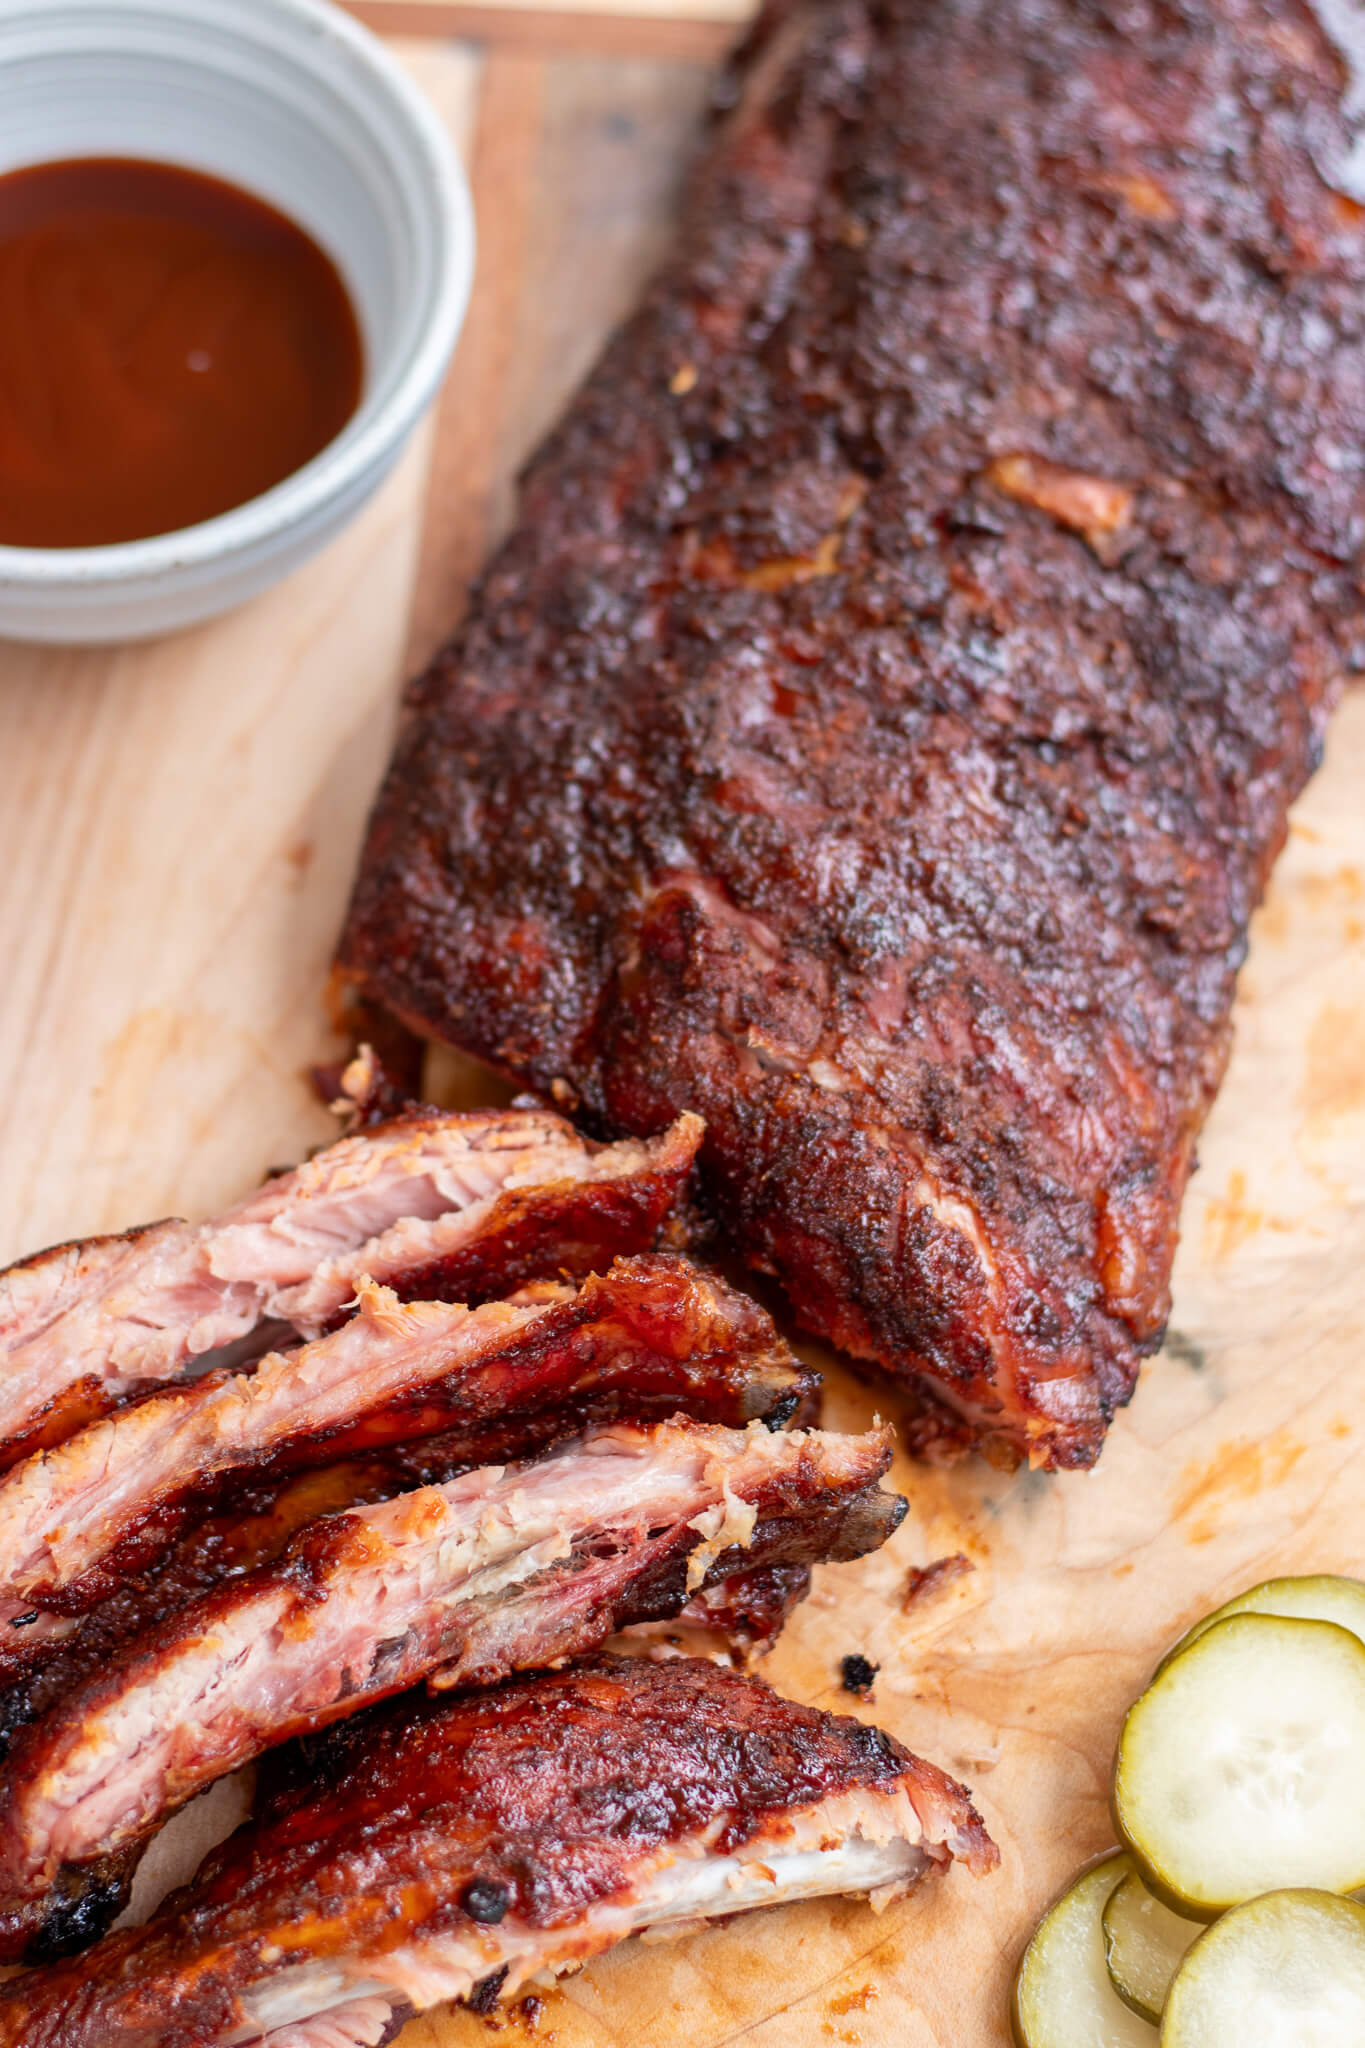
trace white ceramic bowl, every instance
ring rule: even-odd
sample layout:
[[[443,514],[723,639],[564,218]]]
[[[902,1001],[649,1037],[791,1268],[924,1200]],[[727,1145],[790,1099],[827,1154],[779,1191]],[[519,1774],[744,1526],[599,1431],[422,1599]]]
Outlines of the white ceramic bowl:
[[[271,490],[225,514],[170,534],[105,547],[62,549],[0,547],[0,637],[65,642],[119,640],[147,636],[211,616],[260,591],[323,546],[377,489],[437,389],[458,334],[472,276],[474,235],[466,182],[441,123],[380,42],[322,0],[0,0],[0,173],[36,162],[82,156],[129,156],[173,162],[217,175],[267,200],[307,229],[337,263],[354,300],[367,352],[362,403],[345,428],[317,457]]]

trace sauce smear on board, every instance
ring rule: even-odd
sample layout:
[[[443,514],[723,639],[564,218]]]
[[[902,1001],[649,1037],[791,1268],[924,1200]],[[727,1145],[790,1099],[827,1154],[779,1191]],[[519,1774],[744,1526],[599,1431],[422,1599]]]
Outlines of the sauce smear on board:
[[[363,347],[354,309],[333,261],[299,226],[261,200],[214,178],[173,165],[94,157],[33,166],[0,177],[0,544],[56,548],[117,543],[175,530],[229,510],[281,481],[323,449],[357,408],[363,379]]]

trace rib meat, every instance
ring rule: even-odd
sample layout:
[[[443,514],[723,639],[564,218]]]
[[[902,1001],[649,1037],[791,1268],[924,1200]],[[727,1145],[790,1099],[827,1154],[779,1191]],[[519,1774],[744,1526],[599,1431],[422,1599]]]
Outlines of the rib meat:
[[[312,1523],[275,1564],[234,1579],[135,1641],[16,1742],[0,1794],[0,1918],[10,1954],[21,1953],[64,1866],[87,1866],[143,1839],[202,1787],[291,1736],[311,1731],[426,1678],[443,1689],[481,1684],[597,1649],[618,1627],[680,1614],[692,1594],[746,1571],[862,1556],[898,1527],[906,1503],[878,1487],[892,1456],[887,1432],[858,1437],[679,1424],[606,1426],[526,1467],[480,1469],[447,1483]]]
[[[443,1457],[440,1437],[380,1454],[233,1489],[219,1510],[191,1523],[165,1553],[144,1569],[121,1578],[117,1588],[88,1613],[72,1616],[35,1612],[33,1624],[8,1631],[14,1641],[0,1644],[0,1764],[20,1730],[41,1717],[120,1656],[131,1641],[222,1585],[277,1559],[297,1532],[320,1517],[383,1501],[419,1485],[440,1485],[469,1467],[456,1442]],[[632,1625],[629,1636],[664,1646],[687,1640],[695,1653],[733,1656],[746,1664],[768,1652],[811,1586],[809,1566],[790,1564],[747,1568],[691,1597],[674,1622]]]
[[[1198,1128],[1222,1073],[1248,920],[1318,747],[1342,668],[1362,663],[1365,240],[1359,210],[1325,182],[1345,149],[1342,66],[1303,0],[801,0],[769,9],[726,89],[735,103],[694,183],[677,253],[526,476],[520,524],[484,577],[458,636],[415,684],[372,823],[338,960],[363,997],[572,1105],[598,1130],[654,1131],[684,1106],[706,1117],[702,1165],[721,1223],[757,1267],[780,1275],[804,1323],[930,1395],[920,1441],[980,1438],[1053,1467],[1089,1464],[1166,1320],[1177,1215]]]
[[[173,1379],[195,1358],[245,1338],[262,1322],[283,1322],[313,1337],[340,1319],[362,1276],[392,1286],[406,1298],[480,1301],[547,1274],[585,1274],[619,1254],[650,1249],[687,1178],[701,1131],[696,1118],[679,1119],[658,1141],[600,1146],[587,1142],[558,1116],[532,1109],[455,1114],[421,1111],[337,1143],[289,1173],[278,1175],[222,1216],[198,1227],[172,1220],[41,1252],[0,1274],[0,1468],[62,1439],[148,1382]]]
[[[956,1856],[983,1872],[997,1855],[964,1789],[872,1727],[783,1701],[764,1685],[697,1661],[605,1660],[473,1695],[404,1699],[335,1730],[304,1756],[253,1826],[240,1830],[147,1928],[114,1935],[85,1957],[0,1988],[0,2043],[26,2048],[153,2048],[173,2012],[176,2048],[379,2042],[391,2020],[451,1998],[509,1996],[535,1972],[573,1966],[643,1927],[668,1928],[783,1900],[838,1892],[893,1894]]]
[[[798,1366],[762,1308],[679,1258],[657,1255],[621,1260],[577,1289],[541,1282],[514,1300],[475,1308],[432,1302],[400,1304],[390,1290],[363,1284],[359,1312],[336,1332],[296,1351],[267,1357],[253,1373],[218,1372],[162,1391],[95,1423],[53,1450],[33,1455],[0,1480],[0,1628],[31,1630],[33,1609],[67,1615],[84,1612],[115,1590],[121,1577],[165,1551],[190,1515],[230,1483],[258,1473],[315,1466],[439,1431],[443,1458],[473,1466],[525,1454],[595,1418],[685,1413],[729,1424],[788,1420],[812,1401],[816,1376]]]
[[[132,1639],[227,1581],[274,1560],[305,1525],[321,1516],[388,1498],[414,1483],[396,1474],[382,1455],[267,1480],[237,1489],[217,1511],[191,1523],[161,1556],[144,1568],[121,1577],[115,1589],[92,1610],[78,1617],[35,1612],[32,1623],[5,1631],[12,1641],[0,1641],[0,1760],[19,1729],[42,1716],[120,1654]],[[457,1458],[442,1478],[463,1468]]]

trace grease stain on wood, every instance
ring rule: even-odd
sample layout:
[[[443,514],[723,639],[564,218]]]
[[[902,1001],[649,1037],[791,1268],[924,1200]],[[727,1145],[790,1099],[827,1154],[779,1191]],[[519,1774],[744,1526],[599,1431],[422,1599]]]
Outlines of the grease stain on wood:
[[[1183,1469],[1172,1510],[1174,1519],[1187,1525],[1185,1534],[1192,1545],[1212,1543],[1223,1531],[1224,1523],[1238,1507],[1283,1484],[1305,1453],[1307,1445],[1281,1430],[1262,1443],[1238,1438],[1222,1446],[1210,1461],[1190,1461]]]
[[[1299,1106],[1309,1138],[1323,1136],[1345,1119],[1365,1111],[1365,1038],[1360,1011],[1356,1006],[1329,1001],[1321,1006],[1307,1038],[1304,1076],[1299,1096]]]
[[[877,1988],[869,1982],[840,1995],[830,2001],[826,2009],[830,2017],[842,2017],[858,2012],[866,2012],[878,1995]]]
[[[1202,1228],[1202,1250],[1204,1258],[1212,1265],[1223,1264],[1264,1231],[1290,1236],[1298,1234],[1301,1228],[1300,1219],[1280,1217],[1250,1198],[1248,1175],[1243,1168],[1230,1171],[1224,1194],[1209,1197],[1206,1202]]]
[[[1291,882],[1273,880],[1255,919],[1254,930],[1259,943],[1279,946],[1288,942],[1297,919],[1305,915],[1317,921],[1343,920],[1342,929],[1348,939],[1361,928],[1357,913],[1365,901],[1365,872],[1349,861],[1325,872],[1306,869]],[[1291,823],[1291,838],[1307,844],[1322,844],[1322,838],[1300,824]]]

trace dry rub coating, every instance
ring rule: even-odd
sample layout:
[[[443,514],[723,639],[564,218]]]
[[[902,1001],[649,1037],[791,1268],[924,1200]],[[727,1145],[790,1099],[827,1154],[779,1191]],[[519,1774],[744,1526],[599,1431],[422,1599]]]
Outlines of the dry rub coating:
[[[402,735],[373,819],[339,960],[367,1000],[531,1083],[602,1131],[658,1131],[683,1107],[702,1113],[709,1198],[752,1264],[781,1276],[803,1321],[927,1395],[920,1443],[980,1438],[1049,1466],[1088,1465],[1164,1327],[1180,1197],[1227,1054],[1235,974],[1291,801],[1313,768],[1341,671],[1359,665],[1365,409],[1365,228],[1327,179],[1343,152],[1342,65],[1301,0],[837,0],[769,11],[727,86],[734,103],[694,181],[677,253],[526,476],[520,524],[484,577],[460,634],[409,691]]]

